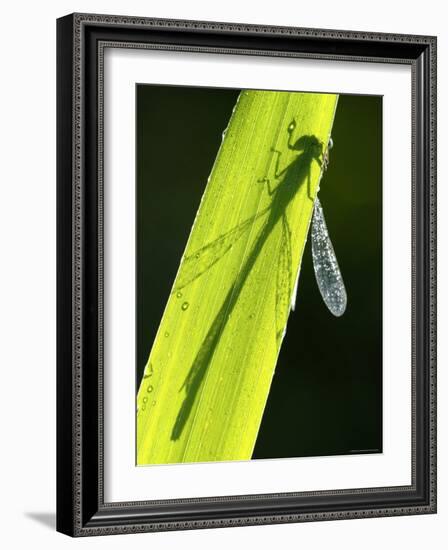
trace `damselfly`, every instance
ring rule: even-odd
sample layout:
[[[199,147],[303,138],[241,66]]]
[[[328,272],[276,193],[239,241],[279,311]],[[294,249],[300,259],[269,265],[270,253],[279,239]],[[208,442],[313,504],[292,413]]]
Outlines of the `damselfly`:
[[[324,154],[323,145],[315,136],[302,135],[294,144],[292,136],[297,124],[293,120],[288,127],[288,148],[300,152],[295,161],[284,170],[279,169],[281,152],[272,148],[273,153],[277,154],[275,172],[275,179],[282,181],[272,190],[269,177],[259,178],[258,183],[267,183],[269,196],[273,196],[271,204],[260,212],[244,221],[232,229],[185,258],[174,290],[179,291],[201,275],[215,264],[231,249],[244,233],[252,227],[255,221],[270,212],[268,219],[258,239],[261,244],[279,220],[281,211],[282,233],[282,241],[280,249],[279,268],[277,278],[277,307],[281,307],[281,302],[288,302],[287,306],[294,311],[297,296],[298,274],[293,288],[291,290],[288,273],[291,269],[291,256],[290,229],[286,214],[286,207],[295,195],[299,181],[308,178],[311,163],[314,159],[320,164],[323,174],[329,167],[329,151],[334,146],[331,136]],[[347,303],[347,295],[343,280],[326,224],[321,203],[316,195],[314,205],[311,229],[311,244],[314,272],[318,287],[324,302],[332,314],[338,317],[344,314]],[[309,199],[313,199],[308,188]],[[282,208],[276,208],[277,204],[281,204]]]
[[[311,164],[316,160],[324,173],[329,165],[329,150],[332,145],[331,139],[325,150],[323,143],[314,135],[304,135],[294,142],[292,137],[297,124],[293,121],[288,127],[288,149],[300,152],[287,167],[280,170],[281,151],[272,150],[277,154],[274,177],[278,184],[272,189],[269,177],[259,178],[258,183],[266,183],[271,200],[269,206],[183,259],[173,292],[182,295],[182,290],[217,263],[260,218],[267,216],[254,239],[235,280],[229,289],[200,346],[182,387],[186,388],[186,396],[177,417],[171,436],[174,441],[179,438],[191,412],[193,403],[227,322],[237,303],[246,282],[269,237],[277,225],[281,223],[281,243],[277,268],[275,305],[276,337],[278,348],[283,339],[290,310],[294,309],[298,280],[298,267],[294,285],[291,238],[291,232],[287,216],[287,208],[302,185],[308,183],[308,198],[315,201],[311,231],[313,264],[319,289],[326,305],[335,316],[343,315],[346,307],[347,296],[332,244],[328,232],[320,203],[311,193]]]

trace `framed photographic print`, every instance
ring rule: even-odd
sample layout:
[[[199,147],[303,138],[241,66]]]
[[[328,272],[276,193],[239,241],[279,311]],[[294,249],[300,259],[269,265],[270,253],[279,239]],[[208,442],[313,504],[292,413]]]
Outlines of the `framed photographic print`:
[[[58,19],[58,531],[75,536],[430,513],[436,512],[436,282],[435,278],[436,122],[436,38],[429,37],[80,14]]]

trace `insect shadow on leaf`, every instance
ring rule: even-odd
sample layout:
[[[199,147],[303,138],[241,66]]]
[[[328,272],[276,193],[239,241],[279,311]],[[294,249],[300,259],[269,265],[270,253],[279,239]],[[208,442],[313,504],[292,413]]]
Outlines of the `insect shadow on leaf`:
[[[311,166],[314,159],[322,168],[324,159],[322,142],[315,135],[303,135],[294,142],[293,135],[296,125],[294,120],[287,128],[288,135],[287,148],[299,153],[289,165],[280,169],[281,150],[271,149],[276,158],[273,178],[263,177],[257,182],[266,184],[271,201],[268,207],[188,256],[184,260],[183,265],[173,292],[177,292],[199,277],[219,261],[232,247],[245,232],[252,227],[255,221],[266,214],[266,219],[261,227],[235,280],[231,286],[200,347],[181,389],[185,388],[186,394],[172,430],[171,439],[178,440],[181,436],[192,410],[203,381],[229,317],[237,303],[248,277],[264,247],[267,240],[278,223],[282,223],[282,244],[280,248],[279,268],[277,276],[276,299],[276,309],[277,341],[280,346],[290,306],[293,283],[292,279],[291,234],[286,212],[287,208],[301,187],[306,183],[308,199],[314,200],[311,194]]]

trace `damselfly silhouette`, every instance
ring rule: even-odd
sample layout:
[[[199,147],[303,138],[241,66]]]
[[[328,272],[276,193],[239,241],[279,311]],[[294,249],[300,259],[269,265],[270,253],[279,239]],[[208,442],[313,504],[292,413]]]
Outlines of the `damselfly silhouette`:
[[[271,149],[276,156],[274,179],[278,182],[274,188],[271,184],[271,179],[267,177],[260,178],[257,183],[265,183],[272,199],[270,205],[211,242],[184,258],[173,292],[177,293],[197,279],[220,260],[254,224],[259,218],[266,217],[242,266],[235,281],[229,290],[201,345],[182,387],[186,389],[186,396],[177,417],[171,436],[174,441],[179,438],[191,412],[197,394],[227,321],[237,302],[247,279],[268,238],[277,224],[281,222],[282,234],[278,262],[276,286],[276,311],[277,341],[279,347],[285,333],[285,328],[290,310],[294,309],[297,290],[298,275],[293,274],[291,246],[291,231],[286,213],[287,208],[301,186],[306,184],[308,198],[314,202],[313,220],[311,230],[313,265],[319,289],[326,305],[335,316],[343,315],[346,307],[347,296],[332,244],[330,240],[319,200],[311,195],[311,166],[313,161],[317,162],[323,172],[327,170],[329,162],[329,150],[332,145],[331,137],[327,147],[314,135],[303,135],[294,142],[293,137],[297,122],[292,121],[287,128],[288,135],[287,148],[299,153],[286,168],[280,169],[281,152]]]
[[[289,223],[286,214],[286,207],[293,198],[303,178],[305,170],[309,171],[312,160],[317,161],[324,172],[329,168],[329,150],[334,146],[331,137],[327,149],[322,154],[323,144],[314,136],[303,136],[293,143],[291,138],[297,124],[293,120],[288,128],[289,139],[287,145],[289,149],[302,152],[288,167],[280,170],[281,151],[271,149],[276,156],[275,180],[283,179],[275,188],[271,188],[271,179],[265,176],[257,181],[268,185],[268,194],[274,198],[269,206],[185,258],[174,291],[180,290],[199,277],[221,259],[235,244],[244,233],[252,227],[254,222],[270,211],[270,216],[266,223],[261,237],[266,237],[281,217],[283,228],[277,282],[277,293],[279,297],[287,293],[288,288],[283,288],[282,281],[286,281],[285,270],[291,271],[291,248]],[[316,280],[322,297],[330,312],[337,317],[344,314],[347,303],[347,295],[332,243],[330,239],[321,204],[316,195],[314,205],[311,233],[312,257]],[[296,280],[293,293],[288,299],[291,310],[295,308],[298,280]],[[308,188],[308,195],[311,201],[309,174],[307,172]],[[276,205],[281,205],[280,210]]]

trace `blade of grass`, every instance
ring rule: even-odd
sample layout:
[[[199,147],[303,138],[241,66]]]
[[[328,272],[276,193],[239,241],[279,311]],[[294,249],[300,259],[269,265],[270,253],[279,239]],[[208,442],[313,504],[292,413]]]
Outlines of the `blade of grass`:
[[[170,295],[154,342],[137,397],[137,461],[138,465],[219,460],[243,460],[251,457],[268,395],[289,313],[292,292],[299,270],[320,178],[322,155],[328,143],[337,102],[337,95],[280,92],[246,91],[240,94],[208,182]]]

